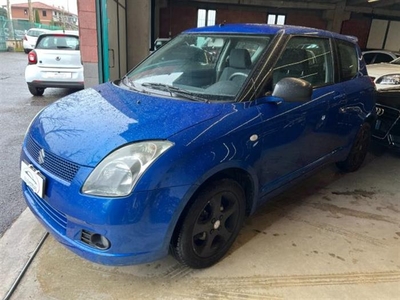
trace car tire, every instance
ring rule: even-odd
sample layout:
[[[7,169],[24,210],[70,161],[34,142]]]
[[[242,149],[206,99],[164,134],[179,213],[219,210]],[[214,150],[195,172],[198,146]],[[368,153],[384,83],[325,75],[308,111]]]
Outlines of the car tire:
[[[349,154],[346,160],[337,163],[337,167],[344,172],[353,172],[359,169],[363,163],[367,154],[371,138],[371,127],[369,123],[364,123],[359,130],[353,144]]]
[[[235,240],[242,226],[245,214],[245,195],[243,189],[236,181],[229,179],[221,179],[206,186],[198,193],[185,215],[175,239],[171,244],[170,248],[173,255],[179,262],[189,267],[198,269],[210,267],[219,261],[227,252]]]
[[[35,96],[42,96],[44,92],[45,88],[41,88],[33,87],[28,86],[28,88],[31,94]]]
[[[24,49],[24,53],[27,54],[32,50],[29,49]]]

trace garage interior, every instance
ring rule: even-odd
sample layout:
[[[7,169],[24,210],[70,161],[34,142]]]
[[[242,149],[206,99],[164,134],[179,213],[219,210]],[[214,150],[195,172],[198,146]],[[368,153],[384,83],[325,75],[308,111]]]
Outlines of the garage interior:
[[[81,41],[81,50],[85,71],[85,86],[89,87],[104,82],[120,78],[130,69],[146,57],[153,49],[154,41],[158,38],[172,38],[184,30],[199,26],[227,23],[269,23],[304,26],[328,30],[357,37],[361,49],[382,49],[400,52],[400,40],[397,35],[400,30],[400,0],[328,0],[324,1],[306,0],[275,1],[253,0],[161,0],[139,1],[115,0],[77,0]]]

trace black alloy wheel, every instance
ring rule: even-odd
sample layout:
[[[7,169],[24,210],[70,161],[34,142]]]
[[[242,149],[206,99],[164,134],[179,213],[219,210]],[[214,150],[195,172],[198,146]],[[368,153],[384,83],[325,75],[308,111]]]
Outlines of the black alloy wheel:
[[[364,123],[359,130],[356,137],[349,154],[346,160],[337,163],[337,167],[341,170],[345,172],[353,172],[359,169],[363,163],[367,154],[371,138],[371,127],[369,123]]]
[[[208,186],[204,187],[194,200],[185,217],[176,239],[172,242],[171,247],[172,253],[178,261],[192,268],[206,268],[218,262],[227,252],[236,238],[242,226],[245,214],[245,197],[243,189],[237,182],[230,179],[223,179],[214,182]]]

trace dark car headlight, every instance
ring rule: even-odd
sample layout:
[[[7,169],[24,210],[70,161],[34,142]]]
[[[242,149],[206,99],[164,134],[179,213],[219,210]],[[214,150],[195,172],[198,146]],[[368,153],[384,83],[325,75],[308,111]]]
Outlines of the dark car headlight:
[[[173,146],[173,143],[166,141],[146,141],[128,145],[116,150],[103,159],[98,166],[94,169],[85,182],[82,188],[83,193],[92,195],[110,197],[119,197],[129,195],[140,177],[153,162],[163,153],[168,149]]]

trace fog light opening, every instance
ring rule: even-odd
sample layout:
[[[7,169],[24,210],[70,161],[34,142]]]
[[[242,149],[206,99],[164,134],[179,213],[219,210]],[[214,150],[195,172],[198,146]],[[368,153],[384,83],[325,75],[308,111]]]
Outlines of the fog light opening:
[[[93,234],[90,239],[92,245],[101,250],[106,250],[110,248],[110,241],[105,237],[99,234]]]

